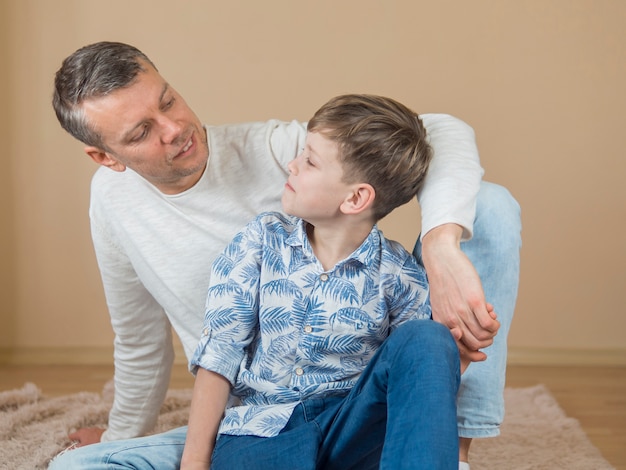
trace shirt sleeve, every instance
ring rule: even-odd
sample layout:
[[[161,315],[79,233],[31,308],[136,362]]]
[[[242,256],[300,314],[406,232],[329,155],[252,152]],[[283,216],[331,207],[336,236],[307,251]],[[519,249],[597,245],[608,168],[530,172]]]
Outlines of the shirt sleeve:
[[[424,268],[418,264],[414,257],[407,253],[402,264],[398,266],[398,271],[393,275],[389,277],[390,284],[387,288],[390,321],[389,322],[391,332],[398,326],[406,321],[416,319],[423,320],[432,318],[432,313],[429,296],[429,288],[426,274]]]
[[[258,327],[259,289],[261,269],[262,235],[262,225],[257,218],[236,235],[219,257],[213,262],[206,304],[205,319],[198,346],[190,362],[190,372],[195,373],[198,367],[220,374],[234,385],[242,362],[246,358],[247,348],[253,340]]]
[[[454,223],[463,227],[463,241],[472,238],[476,206],[476,200],[483,174],[473,129],[468,125],[455,117],[443,114],[424,114],[420,116],[428,134],[433,153],[433,157],[422,189],[418,195],[418,199],[422,214],[422,237],[432,229],[443,224]]]
[[[104,229],[92,216],[91,226],[93,242],[102,279],[112,326],[115,334],[114,351],[115,377],[115,392],[113,405],[109,415],[108,427],[101,439],[107,441],[131,438],[143,435],[152,429],[156,423],[160,408],[168,388],[171,369],[174,358],[170,325],[162,309],[145,289],[139,280],[129,260],[119,248],[113,243]]]
[[[297,156],[304,148],[306,136],[306,123],[301,123],[294,120],[290,122],[275,121],[275,126],[270,135],[270,148],[274,157],[283,167],[287,172],[287,164]]]

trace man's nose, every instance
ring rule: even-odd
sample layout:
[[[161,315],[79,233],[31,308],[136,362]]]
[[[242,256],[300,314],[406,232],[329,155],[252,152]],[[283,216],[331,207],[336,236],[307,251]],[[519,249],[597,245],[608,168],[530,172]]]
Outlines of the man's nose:
[[[174,143],[181,135],[182,130],[183,126],[176,121],[166,118],[162,118],[161,122],[162,130],[162,139],[164,143],[169,144]]]

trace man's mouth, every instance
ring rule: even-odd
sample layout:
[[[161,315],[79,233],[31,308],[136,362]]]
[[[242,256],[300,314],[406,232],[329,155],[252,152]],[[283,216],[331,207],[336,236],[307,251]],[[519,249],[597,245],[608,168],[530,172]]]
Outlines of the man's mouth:
[[[192,146],[193,144],[193,139],[191,135],[189,138],[189,139],[186,144],[182,147],[180,151],[174,158],[180,157],[181,156],[187,152]]]
[[[192,139],[190,139],[187,144],[183,147],[182,151],[183,153],[187,151],[191,146],[193,142],[192,143]]]

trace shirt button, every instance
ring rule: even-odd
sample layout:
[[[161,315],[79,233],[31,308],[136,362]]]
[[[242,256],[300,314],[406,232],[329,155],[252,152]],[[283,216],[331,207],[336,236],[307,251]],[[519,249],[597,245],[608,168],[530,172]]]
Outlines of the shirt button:
[[[208,328],[206,328],[202,331],[202,335],[204,336],[207,336],[209,332]]]
[[[307,324],[304,328],[304,332],[307,333],[311,333],[313,330],[312,326],[308,325]]]
[[[329,278],[328,274],[324,273],[320,275],[320,279],[322,282],[326,282]]]
[[[303,369],[299,367],[295,369],[295,372],[297,376],[302,376],[304,373]]]

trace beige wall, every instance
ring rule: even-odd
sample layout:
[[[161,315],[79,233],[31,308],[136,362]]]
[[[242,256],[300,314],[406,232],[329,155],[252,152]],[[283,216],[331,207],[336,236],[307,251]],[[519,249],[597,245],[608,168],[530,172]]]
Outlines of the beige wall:
[[[476,131],[486,178],[506,185],[523,207],[522,277],[517,312],[510,338],[511,357],[520,361],[602,361],[626,363],[624,291],[626,287],[626,191],[623,135],[626,73],[626,3],[621,0],[445,1],[342,1],[298,2],[290,0],[246,1],[174,1],[2,0],[0,6],[1,93],[5,111],[0,117],[4,155],[1,175],[1,282],[0,359],[17,362],[51,360],[108,360],[112,338],[89,236],[87,215],[89,180],[95,168],[80,148],[57,124],[50,105],[52,78],[62,59],[83,44],[105,39],[131,42],[145,51],[205,122],[213,124],[272,118],[305,119],[328,98],[342,92],[368,92],[393,96],[421,112],[447,112],[468,121]],[[384,222],[385,233],[409,245],[420,224],[411,221],[417,210],[413,203]]]
[[[14,292],[16,283],[15,230],[15,213],[12,174],[14,164],[11,157],[13,150],[10,127],[11,121],[10,117],[13,104],[9,75],[3,72],[8,69],[3,65],[0,80],[1,99],[5,104],[5,111],[0,114],[0,142],[4,143],[3,171],[0,171],[0,256],[1,263],[0,276],[0,313],[0,346],[9,346],[13,344],[13,338],[12,334],[15,323],[16,305]],[[7,64],[9,59],[9,45],[10,34],[1,22],[7,17],[7,8],[4,2],[0,2],[0,53],[0,63]]]

